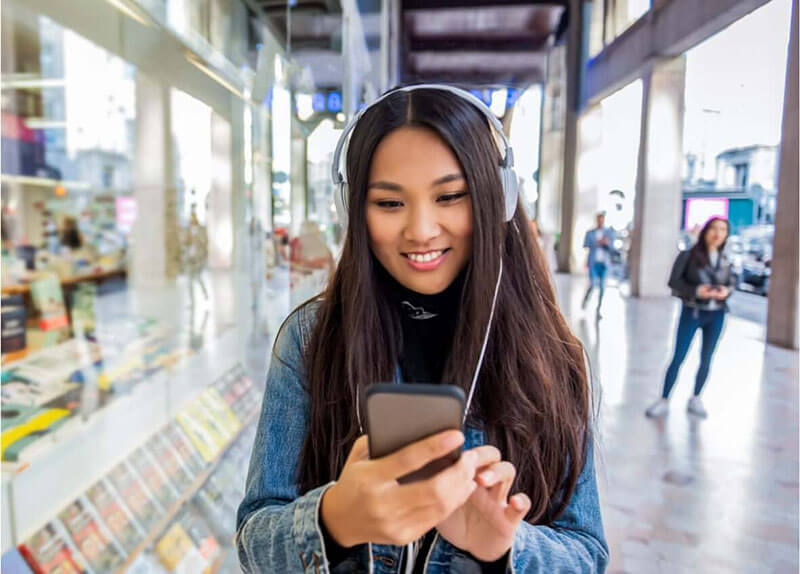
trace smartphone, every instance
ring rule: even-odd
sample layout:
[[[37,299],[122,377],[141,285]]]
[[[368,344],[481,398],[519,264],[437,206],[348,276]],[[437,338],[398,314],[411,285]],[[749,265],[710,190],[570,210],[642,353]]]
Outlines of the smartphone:
[[[460,387],[448,384],[388,384],[380,383],[369,386],[366,390],[364,399],[370,458],[379,458],[390,454],[414,442],[446,430],[461,430],[465,405],[464,392]],[[458,448],[439,459],[432,461],[422,468],[398,479],[401,484],[429,478],[457,461],[462,450]]]

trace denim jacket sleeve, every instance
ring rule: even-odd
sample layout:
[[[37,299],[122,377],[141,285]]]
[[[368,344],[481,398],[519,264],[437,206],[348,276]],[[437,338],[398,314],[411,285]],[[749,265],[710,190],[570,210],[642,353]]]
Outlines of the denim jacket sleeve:
[[[555,522],[553,527],[522,523],[518,529],[511,550],[511,573],[601,573],[605,571],[609,558],[600,509],[595,474],[593,449],[590,443],[584,466],[568,506]]]
[[[308,395],[302,384],[302,365],[301,356],[304,343],[304,310],[300,309],[290,317],[276,340],[274,352],[267,376],[266,388],[248,473],[244,498],[237,512],[236,546],[241,567],[246,572],[328,572],[323,539],[318,520],[318,509],[323,493],[331,485],[324,485],[299,497],[296,474],[299,455],[306,432],[308,412]]]

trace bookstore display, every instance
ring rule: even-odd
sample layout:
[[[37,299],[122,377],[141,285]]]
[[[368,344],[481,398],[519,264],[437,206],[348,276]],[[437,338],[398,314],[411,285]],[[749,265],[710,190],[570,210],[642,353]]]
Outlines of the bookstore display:
[[[49,517],[45,525],[3,555],[3,572],[84,572],[88,573],[121,572],[150,573],[177,572],[219,572],[226,558],[235,565],[233,542],[236,508],[244,493],[244,478],[256,429],[255,423],[263,388],[253,382],[237,364],[186,404],[171,421],[110,469],[70,503]],[[27,409],[32,411],[59,410],[69,414],[68,408],[33,406],[29,397]],[[62,396],[49,388],[42,391],[48,405]],[[21,372],[30,374],[30,365]],[[67,395],[73,388],[66,383]]]
[[[171,368],[193,352],[180,336],[156,320],[141,320],[115,324],[113,330],[95,329],[90,309],[85,307],[72,322],[92,334],[92,338],[76,337],[32,353],[19,360],[2,365],[2,461],[16,462],[26,448],[77,415],[87,415],[104,406],[121,394],[128,392],[137,384],[163,370]]]

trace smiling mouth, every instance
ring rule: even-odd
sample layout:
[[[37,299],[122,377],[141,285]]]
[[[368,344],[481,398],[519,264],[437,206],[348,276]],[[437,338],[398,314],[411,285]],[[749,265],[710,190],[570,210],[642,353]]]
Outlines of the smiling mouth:
[[[444,254],[450,250],[450,248],[446,248],[441,250],[435,250],[424,252],[414,252],[402,253],[403,256],[416,263],[428,263],[437,260]]]

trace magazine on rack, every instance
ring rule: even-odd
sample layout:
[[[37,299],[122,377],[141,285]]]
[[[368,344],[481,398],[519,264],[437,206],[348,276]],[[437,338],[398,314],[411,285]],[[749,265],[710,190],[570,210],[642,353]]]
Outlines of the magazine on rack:
[[[105,478],[93,485],[85,494],[96,510],[101,519],[111,532],[115,540],[119,543],[126,553],[130,553],[143,540],[145,533],[137,523],[134,517],[125,506],[121,499],[112,490]]]
[[[158,522],[164,511],[125,461],[115,467],[108,475],[109,481],[143,528],[147,533]]]
[[[97,572],[110,572],[120,567],[124,562],[124,556],[122,551],[111,538],[110,533],[99,521],[99,517],[87,499],[81,497],[68,506],[59,514],[59,518],[66,528],[75,544],[88,562],[91,568]]]
[[[163,436],[175,450],[178,454],[183,462],[190,471],[190,475],[193,477],[204,470],[206,464],[199,452],[193,446],[191,441],[181,426],[178,422],[172,422],[163,429]]]
[[[70,411],[66,409],[32,407],[3,401],[2,408],[2,419],[3,423],[2,438],[2,461],[17,462],[25,449],[40,438],[61,426],[70,415]]]
[[[85,571],[87,566],[85,560],[71,541],[62,524],[57,520],[53,520],[19,546],[20,551],[36,574],[79,574]]]
[[[179,497],[179,492],[176,487],[171,484],[165,474],[156,462],[144,448],[138,448],[128,459],[128,460],[148,489],[155,497],[163,509],[168,509]]]
[[[183,461],[177,451],[171,446],[162,433],[156,433],[147,443],[144,447],[159,464],[169,480],[175,487],[178,493],[183,493],[190,487],[192,480],[190,473],[191,471]]]

